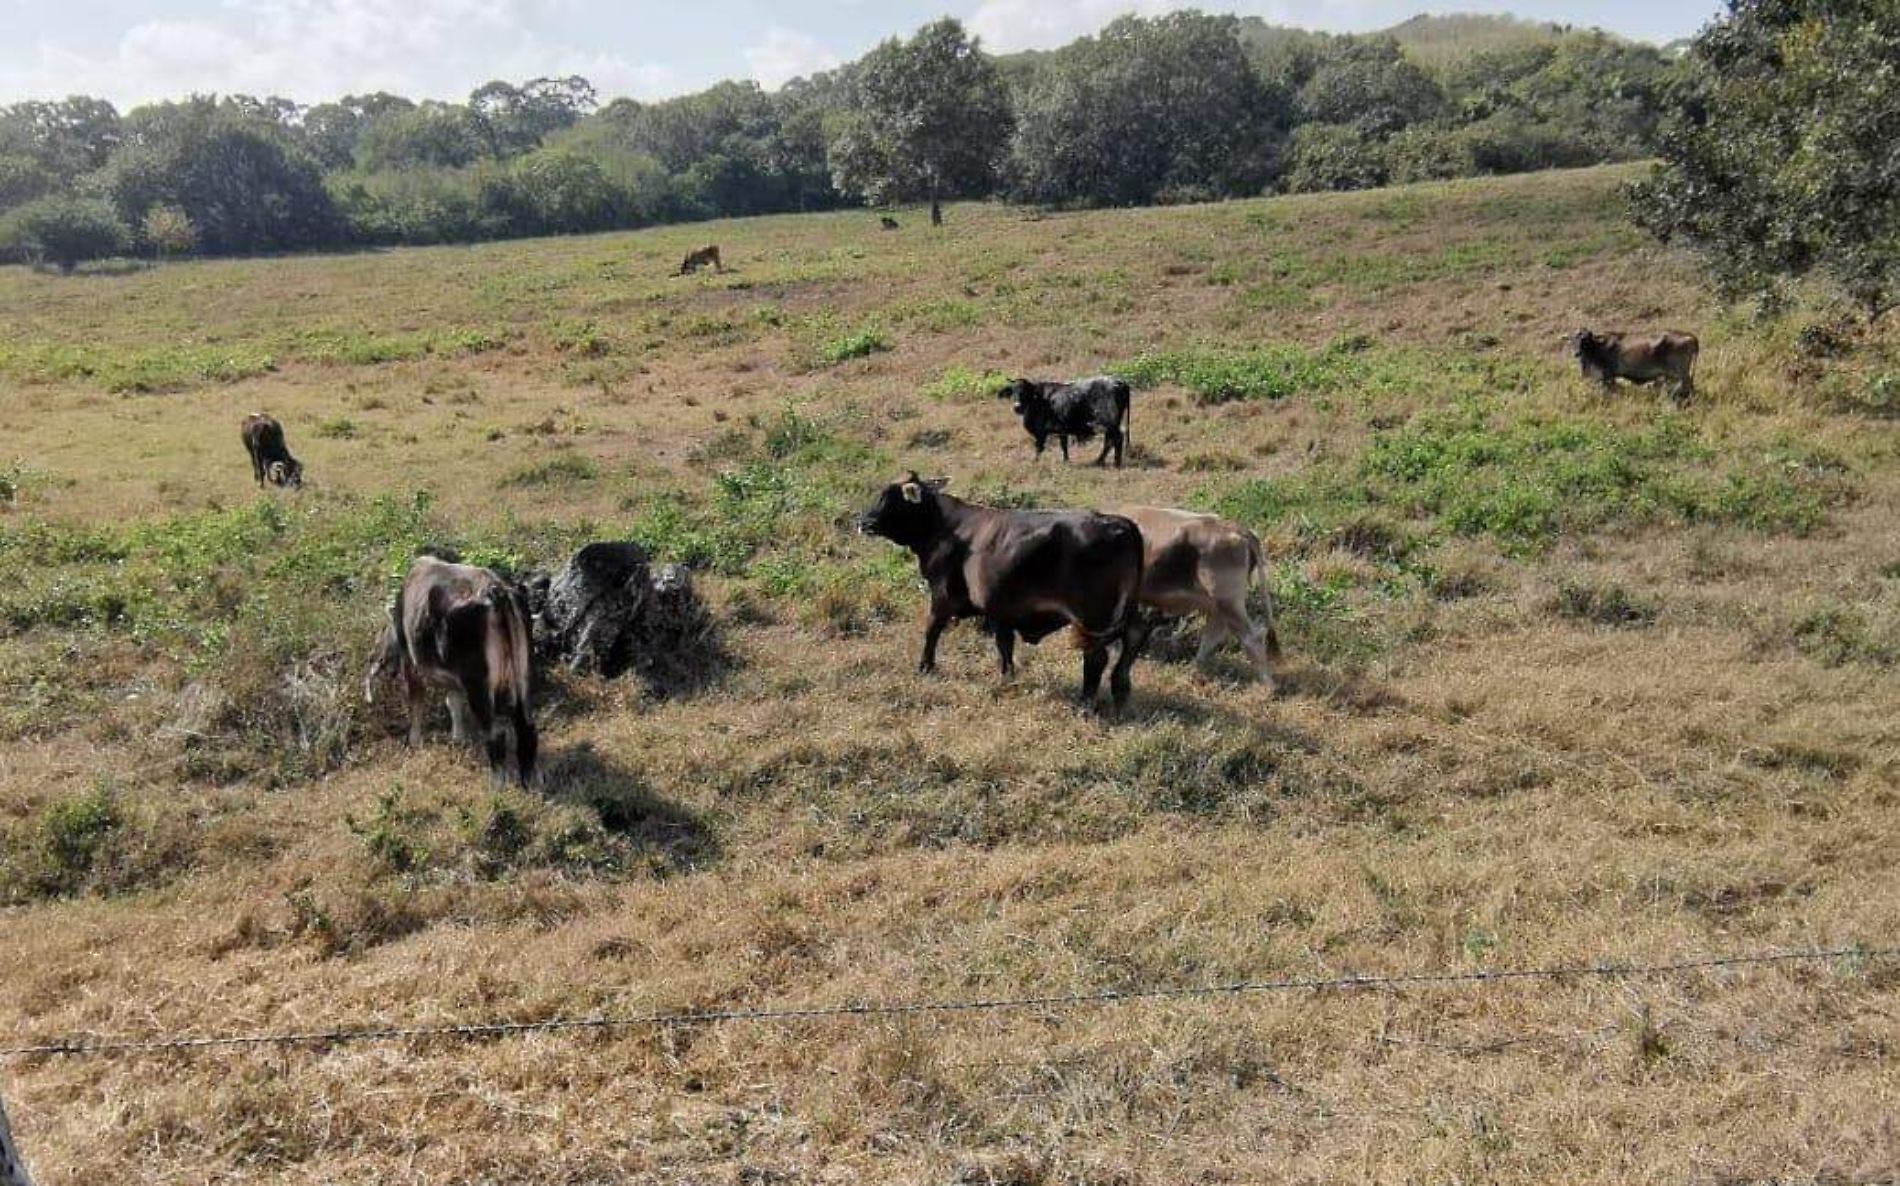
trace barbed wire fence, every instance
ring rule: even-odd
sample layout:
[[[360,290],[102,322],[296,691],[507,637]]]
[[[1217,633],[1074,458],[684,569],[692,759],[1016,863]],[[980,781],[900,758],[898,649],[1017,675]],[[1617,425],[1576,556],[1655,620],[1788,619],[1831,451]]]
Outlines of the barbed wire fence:
[[[1873,963],[1900,960],[1900,946],[1853,945],[1714,954],[1647,963],[1611,962],[1432,972],[1364,973],[1181,985],[1156,984],[1062,993],[954,999],[890,999],[796,1006],[664,1011],[556,1017],[529,1021],[494,1020],[411,1025],[343,1026],[293,1031],[147,1035],[140,1037],[47,1039],[0,1047],[0,1060],[116,1058],[162,1053],[412,1042],[433,1039],[472,1040],[574,1032],[835,1020],[848,1021],[1022,1011],[1074,1010],[1143,1002],[1212,1000],[1278,993],[1345,994],[1369,990],[1400,991],[1431,987],[1483,988],[1509,984],[1655,979],[1708,971],[1805,964],[1842,963],[1857,971]],[[1339,1108],[1298,1086],[1281,1083],[1293,1110],[1327,1120],[1412,1115],[1417,1110]],[[1831,1186],[1900,1186],[1900,1174],[1860,1177],[1823,1174],[1786,1177],[1729,1176],[1695,1180],[1734,1186],[1750,1183],[1798,1183]],[[0,1186],[32,1186],[7,1126],[4,1102],[0,1100]],[[1085,1056],[1055,1060],[1072,1063],[1089,1061]]]

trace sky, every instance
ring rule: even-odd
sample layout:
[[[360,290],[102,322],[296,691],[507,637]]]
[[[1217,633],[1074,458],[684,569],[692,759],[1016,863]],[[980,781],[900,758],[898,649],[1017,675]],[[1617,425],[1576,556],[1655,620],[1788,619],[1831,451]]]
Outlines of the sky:
[[[650,99],[693,91],[724,78],[753,78],[768,88],[856,57],[881,40],[945,15],[957,16],[994,52],[1053,47],[1094,30],[1125,11],[1152,14],[1188,5],[1159,0],[426,0],[0,0],[0,103],[81,93],[108,98],[121,107],[198,92],[277,94],[305,103],[381,89],[417,98],[459,99],[485,81],[579,73],[592,80],[602,96]],[[1523,17],[1591,26],[1658,43],[1693,33],[1717,12],[1720,0],[1456,0],[1430,11],[1510,12]],[[1416,0],[1203,0],[1198,8],[1260,16],[1275,23],[1344,32],[1382,28],[1428,9]]]

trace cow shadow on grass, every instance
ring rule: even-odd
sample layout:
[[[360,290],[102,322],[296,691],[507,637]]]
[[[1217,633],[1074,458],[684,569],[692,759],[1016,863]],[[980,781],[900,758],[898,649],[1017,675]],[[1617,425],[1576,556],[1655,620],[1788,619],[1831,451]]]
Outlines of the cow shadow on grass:
[[[717,862],[722,854],[717,835],[701,814],[656,794],[639,773],[600,751],[591,743],[584,742],[553,752],[542,767],[541,791],[549,800],[591,810],[603,829],[622,838],[655,861],[658,869],[671,872],[685,872],[703,869]]]

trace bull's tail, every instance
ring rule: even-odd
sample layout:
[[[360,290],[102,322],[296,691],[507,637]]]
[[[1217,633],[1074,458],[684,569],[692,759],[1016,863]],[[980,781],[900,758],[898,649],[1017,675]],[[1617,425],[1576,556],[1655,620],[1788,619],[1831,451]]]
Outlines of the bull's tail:
[[[366,704],[373,704],[376,683],[390,672],[399,669],[407,654],[407,646],[402,625],[403,617],[402,594],[401,589],[387,607],[388,620],[377,644],[363,681],[364,700]]]
[[[532,719],[532,641],[528,633],[526,608],[519,594],[510,588],[490,591],[485,604],[489,618],[488,675],[492,700],[497,717],[505,713],[514,731],[518,777],[525,787],[532,782],[539,740]]]
[[[1266,558],[1263,546],[1257,534],[1249,529],[1243,529],[1248,547],[1248,580],[1250,585],[1258,585],[1263,591],[1265,607],[1265,636],[1264,641],[1266,653],[1270,659],[1278,660],[1283,655],[1277,631]]]
[[[1132,628],[1138,624],[1141,611],[1140,595],[1145,577],[1145,549],[1138,528],[1134,534],[1133,579],[1129,585],[1108,630],[1099,634],[1087,630],[1078,622],[1071,627],[1071,641],[1077,649],[1086,650],[1127,638]]]
[[[1118,381],[1116,394],[1122,423],[1122,439],[1124,448],[1132,450],[1132,395],[1130,385],[1124,381]]]

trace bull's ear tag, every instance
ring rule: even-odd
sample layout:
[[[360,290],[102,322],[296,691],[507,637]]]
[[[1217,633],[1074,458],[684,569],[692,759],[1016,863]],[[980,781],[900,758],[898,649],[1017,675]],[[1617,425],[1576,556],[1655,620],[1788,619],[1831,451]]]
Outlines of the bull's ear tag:
[[[906,501],[914,504],[922,501],[922,490],[920,484],[916,482],[905,482],[900,489]]]

